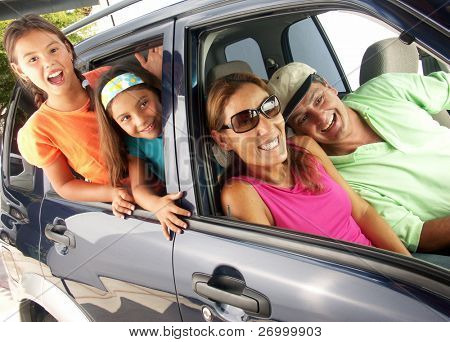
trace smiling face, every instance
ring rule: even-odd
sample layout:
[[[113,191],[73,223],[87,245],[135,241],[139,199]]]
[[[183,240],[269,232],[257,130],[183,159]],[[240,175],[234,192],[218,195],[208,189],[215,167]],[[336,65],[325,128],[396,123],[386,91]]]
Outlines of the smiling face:
[[[78,79],[75,74],[72,60],[73,56],[69,49],[56,35],[46,31],[40,30],[33,30],[18,39],[15,45],[14,52],[16,62],[12,63],[12,67],[21,78],[27,81],[30,81],[48,94],[49,99],[63,95],[67,95],[74,85],[79,83]]]
[[[152,91],[146,88],[139,88],[131,88],[120,93],[113,99],[109,106],[109,112],[112,117],[123,130],[129,135],[138,138],[154,139],[161,135],[162,127],[162,109],[160,101],[157,95]]]
[[[293,128],[294,132],[299,135],[302,134],[310,136],[319,143],[325,145],[339,143],[351,133],[350,128],[349,114],[346,107],[337,95],[336,89],[318,82],[313,82],[310,88],[300,102],[293,111],[288,120],[289,126]]]
[[[214,130],[212,133],[213,137],[222,149],[235,152],[248,166],[254,166],[265,167],[281,163],[285,161],[287,157],[285,126],[281,113],[280,113],[270,120],[260,113],[259,118],[259,123],[255,128],[243,133],[237,133],[230,129]],[[244,110],[260,108],[261,104],[270,96],[267,92],[256,85],[251,83],[245,83],[230,97],[223,113],[224,125],[230,125],[232,116]]]

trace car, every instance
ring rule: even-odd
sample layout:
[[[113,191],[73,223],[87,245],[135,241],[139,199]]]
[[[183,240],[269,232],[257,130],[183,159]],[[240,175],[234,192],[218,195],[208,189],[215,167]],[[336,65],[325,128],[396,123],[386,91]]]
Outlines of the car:
[[[100,67],[134,59],[133,53],[163,45],[163,78],[164,152],[167,192],[185,192],[180,205],[193,213],[186,221],[190,228],[167,242],[155,215],[139,208],[125,221],[114,217],[109,203],[68,201],[57,194],[41,169],[28,165],[17,148],[17,131],[35,110],[31,97],[17,84],[11,96],[2,145],[2,231],[15,231],[0,248],[13,296],[20,304],[20,316],[23,321],[234,321],[448,321],[450,309],[449,271],[434,264],[371,247],[235,220],[221,211],[217,167],[206,125],[205,106],[208,88],[212,80],[225,73],[248,69],[266,80],[280,67],[292,61],[303,61],[313,66],[344,95],[358,86],[348,81],[353,70],[344,70],[345,59],[362,57],[342,57],[339,52],[349,50],[338,46],[349,41],[367,48],[372,42],[364,35],[356,37],[366,24],[346,30],[345,37],[332,35],[349,16],[388,30],[393,38],[417,47],[424,73],[448,67],[449,57],[448,30],[445,9],[439,9],[436,1],[429,2],[370,0],[261,0],[229,1],[189,0],[138,17],[85,40],[76,46],[78,68],[84,72]],[[91,22],[87,19],[66,30],[67,34]],[[112,10],[107,8],[96,17],[109,15]],[[124,1],[115,11],[136,1]]]

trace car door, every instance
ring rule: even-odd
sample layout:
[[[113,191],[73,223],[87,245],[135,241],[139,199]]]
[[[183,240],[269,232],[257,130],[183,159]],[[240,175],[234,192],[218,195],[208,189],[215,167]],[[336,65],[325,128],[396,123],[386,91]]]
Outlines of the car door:
[[[269,1],[248,1],[239,4],[230,3],[217,5],[178,20],[175,29],[175,49],[182,59],[173,69],[183,69],[183,77],[178,81],[182,90],[178,96],[178,106],[175,112],[175,132],[177,143],[189,134],[189,143],[177,144],[177,150],[181,190],[186,192],[184,204],[192,207],[193,213],[187,232],[176,237],[174,251],[174,271],[182,320],[193,321],[213,320],[224,321],[270,320],[275,321],[447,321],[449,309],[448,271],[422,262],[387,252],[320,237],[284,231],[280,229],[249,224],[223,216],[218,205],[217,181],[214,175],[215,165],[208,146],[208,134],[205,126],[206,67],[211,67],[211,60],[224,60],[223,45],[226,40],[232,42],[252,36],[263,40],[277,30],[284,32],[276,23],[294,22],[294,15],[305,19],[317,11],[327,9],[316,2],[313,10],[305,0],[280,4]],[[282,40],[280,36],[271,46],[275,54],[282,56]],[[218,47],[209,58],[204,54],[217,42]],[[256,34],[256,27],[271,30]],[[237,33],[240,25],[244,25],[240,38]],[[262,47],[262,58],[266,58]]]
[[[40,293],[32,286],[24,286],[24,284],[30,284],[42,277],[42,271],[39,263],[40,257],[38,248],[40,236],[39,225],[39,212],[42,195],[42,171],[28,164],[22,157],[18,148],[17,139],[18,132],[35,110],[32,97],[20,86],[15,86],[8,109],[6,121],[3,127],[2,156],[1,172],[2,172],[0,237],[4,243],[1,249],[2,257],[9,275],[10,285],[17,298],[21,300],[29,296],[36,296]],[[13,290],[22,288],[17,292]]]
[[[54,284],[55,288],[68,294],[88,319],[99,321],[179,321],[180,317],[174,285],[172,265],[172,253],[173,243],[164,239],[159,222],[152,214],[138,209],[125,220],[113,217],[110,203],[84,203],[65,200],[54,192],[47,181],[41,211],[41,232],[42,238],[40,246],[44,273],[48,280]],[[127,55],[132,57],[135,50],[151,45],[153,41],[163,42],[165,70],[162,81],[171,84],[171,64],[173,25],[171,21],[149,25],[152,20],[144,16],[140,21],[134,21],[132,25],[124,25],[88,41],[77,47],[81,61],[91,61],[91,67],[112,63]],[[171,103],[172,95],[169,86],[164,89],[163,99],[164,114],[169,125],[172,119],[171,107],[164,103]],[[48,311],[60,313],[64,310],[58,302],[46,295]],[[177,180],[173,173],[166,171],[166,179],[169,186],[178,188]],[[165,155],[173,154],[170,144],[165,143]],[[167,128],[164,139],[170,139],[173,130]],[[133,36],[127,33],[133,30]]]

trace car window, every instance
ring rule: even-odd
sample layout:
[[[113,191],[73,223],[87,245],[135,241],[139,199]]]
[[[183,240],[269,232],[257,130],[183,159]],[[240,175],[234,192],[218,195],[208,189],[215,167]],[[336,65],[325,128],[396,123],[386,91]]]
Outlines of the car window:
[[[335,63],[326,44],[315,23],[312,18],[307,18],[291,25],[288,29],[288,42],[293,61],[305,63],[311,66],[340,92],[344,92],[346,91],[345,87]]]
[[[35,168],[23,159],[19,150],[17,139],[18,132],[23,126],[27,120],[34,112],[36,108],[31,97],[25,91],[21,91],[17,93],[18,95],[18,101],[15,110],[11,133],[11,138],[9,147],[8,168],[9,166],[10,185],[16,187],[27,190],[33,190],[34,182],[33,183]]]
[[[363,56],[367,48],[375,42],[388,38],[398,37],[400,33],[378,20],[369,16],[353,12],[333,11],[328,12],[318,15],[318,19],[323,27],[344,70],[351,87],[353,91],[359,87],[359,82],[360,68]],[[348,28],[355,28],[350,30]]]
[[[316,14],[320,16],[322,12],[317,13],[290,13],[277,16],[224,24],[216,29],[209,27],[204,31],[198,31],[199,39],[198,52],[199,56],[192,56],[191,63],[200,63],[191,67],[192,77],[198,77],[198,83],[206,85],[204,94],[196,87],[192,92],[192,104],[195,115],[191,126],[196,128],[190,132],[196,138],[208,136],[209,132],[206,126],[206,103],[208,87],[212,80],[210,76],[217,67],[228,67],[223,59],[224,46],[229,46],[239,40],[239,36],[248,38],[248,32],[260,32],[251,36],[263,56],[273,56],[279,67],[294,61],[306,63],[312,66],[341,93],[350,91],[345,73],[340,62],[340,54],[331,45]],[[223,170],[216,164],[226,165],[227,156],[222,156],[210,138],[206,143],[194,145],[196,158],[193,162],[194,177],[193,186],[195,190],[196,200],[201,215],[208,216],[229,216],[230,214],[226,208],[222,210],[220,197],[224,178]],[[360,59],[368,46],[378,40],[378,37],[364,46]],[[237,72],[234,66],[228,68],[228,72]],[[224,73],[218,73],[217,77],[222,77]],[[270,30],[264,30],[264,27],[270,27]],[[241,57],[235,59],[243,60],[241,51]],[[338,12],[330,12],[331,16]],[[194,75],[198,69],[198,76]]]
[[[263,59],[260,48],[258,44],[254,39],[250,38],[246,38],[225,47],[225,53],[227,62],[239,60],[242,61],[247,62],[251,68],[253,72],[261,78],[268,79],[267,73],[265,68]]]

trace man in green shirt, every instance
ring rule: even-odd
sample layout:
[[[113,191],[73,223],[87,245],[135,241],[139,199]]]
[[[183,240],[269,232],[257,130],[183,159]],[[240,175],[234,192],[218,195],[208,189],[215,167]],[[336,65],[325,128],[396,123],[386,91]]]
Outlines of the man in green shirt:
[[[314,69],[302,63],[291,63],[280,69],[272,76],[269,85],[281,101],[283,113],[289,126],[299,135],[307,135],[313,138],[320,144],[347,182],[387,220],[408,249],[413,252],[432,252],[450,248],[450,129],[441,126],[429,116],[450,108],[450,75],[443,72],[432,73],[428,77],[415,74],[385,74],[367,82],[354,92],[340,100],[336,89],[315,73]]]

